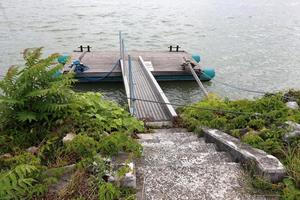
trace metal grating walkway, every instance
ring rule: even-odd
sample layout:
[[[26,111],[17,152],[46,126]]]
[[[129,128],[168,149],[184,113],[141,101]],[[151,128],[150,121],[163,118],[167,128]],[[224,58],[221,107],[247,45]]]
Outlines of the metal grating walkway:
[[[171,105],[169,105],[169,101],[163,92],[150,71],[145,67],[143,59],[141,57],[137,58],[131,59],[131,70],[130,68],[130,64],[124,63],[122,62],[122,67],[121,67],[123,75],[124,83],[128,99],[129,97],[133,98],[133,101],[129,101],[129,105],[132,109],[131,108],[131,113],[140,120],[144,120],[148,125],[160,126],[171,125],[173,120],[177,115],[175,111]],[[130,80],[130,74],[132,78]]]
[[[143,69],[141,65],[137,60],[133,60],[132,63],[132,69],[134,89],[134,93],[136,98],[139,99],[145,99],[147,100],[159,102],[161,100],[160,99],[154,88],[149,81],[147,75]],[[166,108],[166,106],[158,103],[141,101],[137,100],[135,103],[135,111],[136,117],[140,119],[144,119],[147,121],[169,121],[171,120],[170,116],[168,116]]]

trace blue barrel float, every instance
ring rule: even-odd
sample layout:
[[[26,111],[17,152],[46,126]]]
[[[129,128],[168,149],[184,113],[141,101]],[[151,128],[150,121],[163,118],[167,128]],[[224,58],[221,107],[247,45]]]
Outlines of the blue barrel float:
[[[65,65],[67,62],[69,58],[69,56],[63,55],[64,56],[59,56],[57,59],[58,63],[63,64],[61,65]],[[54,73],[56,74],[53,74],[53,78],[57,78],[61,76],[62,74],[63,73],[59,70]]]
[[[69,59],[69,56],[65,55],[61,55],[63,56],[59,56],[57,59],[57,60],[60,64],[65,65]]]
[[[215,77],[215,70],[212,68],[205,68],[201,69],[202,74],[200,76],[200,80],[203,81],[209,81]],[[201,56],[198,54],[193,54],[192,56],[193,60],[194,60],[198,63],[202,62],[201,61]]]

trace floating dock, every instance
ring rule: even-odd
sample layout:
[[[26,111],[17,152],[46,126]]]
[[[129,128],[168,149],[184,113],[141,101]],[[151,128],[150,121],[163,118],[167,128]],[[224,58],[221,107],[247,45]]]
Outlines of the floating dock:
[[[192,55],[186,52],[179,52],[159,51],[155,52],[145,51],[133,51],[127,53],[134,58],[141,56],[146,62],[147,66],[157,81],[189,81],[194,80],[193,76],[189,70],[183,70],[181,65],[183,62],[183,57],[192,60]],[[121,67],[117,66],[113,72],[111,72],[112,67],[117,63],[120,57],[120,53],[115,51],[107,52],[95,51],[90,52],[84,52],[84,56],[82,52],[73,52],[70,56],[72,60],[80,60],[83,65],[88,66],[88,69],[82,73],[76,74],[76,78],[81,82],[89,82],[108,81],[106,82],[115,81],[123,82]],[[201,71],[199,66],[195,66],[195,71],[202,81],[207,81],[211,80],[208,77],[201,75]],[[66,65],[63,72],[67,72],[72,68],[68,67],[71,65]],[[106,75],[110,72],[109,76]]]
[[[144,121],[147,125],[159,127],[167,126],[171,126],[177,117],[176,111],[174,109],[158,83],[160,81],[196,80],[202,90],[206,93],[205,89],[200,80],[209,80],[214,77],[214,70],[206,72],[213,72],[208,75],[201,69],[197,63],[193,61],[194,57],[186,52],[178,50],[179,46],[176,47],[176,51],[172,51],[172,46],[170,46],[170,51],[159,52],[139,51],[125,52],[124,41],[120,36],[120,51],[103,52],[99,51],[90,52],[90,46],[86,47],[87,51],[83,52],[84,47],[80,46],[80,52],[73,52],[70,56],[73,63],[70,65],[66,64],[63,70],[64,74],[72,71],[77,72],[75,76],[80,82],[117,81],[123,81],[130,113],[137,118]],[[200,56],[198,56],[198,62],[200,62]]]

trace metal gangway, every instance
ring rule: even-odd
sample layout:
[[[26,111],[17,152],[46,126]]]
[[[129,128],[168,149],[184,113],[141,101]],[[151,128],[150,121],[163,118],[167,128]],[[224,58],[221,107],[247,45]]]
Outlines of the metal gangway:
[[[176,112],[149,69],[147,67],[145,62],[141,56],[132,57],[126,53],[123,38],[120,32],[120,63],[126,94],[128,101],[129,110],[132,115],[141,120],[144,120],[147,125],[160,127],[165,126],[171,126],[177,116]]]

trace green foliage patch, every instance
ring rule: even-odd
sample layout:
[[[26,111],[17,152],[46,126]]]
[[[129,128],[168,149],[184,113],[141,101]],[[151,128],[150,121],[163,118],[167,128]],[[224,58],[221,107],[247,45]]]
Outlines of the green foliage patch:
[[[133,132],[144,131],[143,123],[134,118],[124,109],[115,103],[104,99],[101,94],[89,92],[85,93],[77,93],[72,90],[72,84],[76,82],[72,73],[64,74],[59,74],[58,71],[62,70],[63,66],[57,63],[58,54],[53,54],[45,58],[41,58],[42,48],[24,50],[25,65],[21,66],[14,66],[10,67],[4,78],[0,82],[0,199],[37,199],[46,198],[49,186],[57,181],[65,172],[63,167],[74,163],[78,168],[67,188],[56,198],[83,199],[95,199],[104,197],[110,197],[114,199],[120,196],[125,197],[121,193],[122,188],[104,181],[103,177],[109,168],[103,157],[117,156],[120,151],[132,153],[137,156],[141,154],[141,146],[130,136]],[[63,138],[69,133],[76,134],[75,138],[71,141],[63,143]],[[26,148],[34,147],[32,152]],[[93,177],[99,181],[91,181]]]

